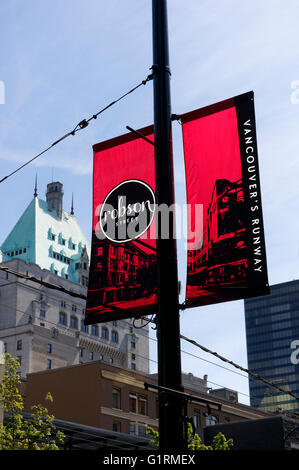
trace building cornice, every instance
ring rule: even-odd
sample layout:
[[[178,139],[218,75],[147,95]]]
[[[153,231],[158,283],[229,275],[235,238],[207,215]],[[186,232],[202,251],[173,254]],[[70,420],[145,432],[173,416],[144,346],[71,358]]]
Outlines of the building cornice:
[[[116,373],[106,370],[102,370],[101,372],[101,376],[106,379],[115,381],[116,382],[136,387],[141,389],[144,390],[144,382],[137,379],[133,377],[120,373]]]
[[[145,424],[152,427],[153,426],[158,426],[158,419],[154,419],[150,418],[147,416],[134,413],[130,412],[126,412],[119,409],[113,409],[105,407],[101,407],[100,409],[100,413],[103,414],[111,416],[115,418],[121,419],[125,419],[138,424]]]

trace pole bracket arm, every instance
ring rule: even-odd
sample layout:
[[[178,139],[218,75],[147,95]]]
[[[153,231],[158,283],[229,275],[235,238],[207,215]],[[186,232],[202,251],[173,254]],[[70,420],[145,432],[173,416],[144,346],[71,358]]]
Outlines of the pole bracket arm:
[[[127,129],[135,134],[139,137],[146,141],[147,142],[153,145],[154,147],[155,143],[154,142],[146,137],[138,131],[134,129],[129,126],[126,126]]]

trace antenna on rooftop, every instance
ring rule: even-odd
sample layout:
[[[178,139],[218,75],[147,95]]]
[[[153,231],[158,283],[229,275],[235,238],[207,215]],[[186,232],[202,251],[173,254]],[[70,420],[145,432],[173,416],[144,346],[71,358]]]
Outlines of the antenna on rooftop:
[[[35,197],[37,197],[38,193],[37,192],[37,174],[36,172],[35,181],[34,196]]]
[[[74,215],[74,197],[72,192],[72,199],[71,212],[70,211],[71,215]]]

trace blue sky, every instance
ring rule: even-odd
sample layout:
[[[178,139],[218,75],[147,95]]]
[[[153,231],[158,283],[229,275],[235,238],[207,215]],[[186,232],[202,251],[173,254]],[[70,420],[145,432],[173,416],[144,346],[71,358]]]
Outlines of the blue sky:
[[[298,209],[298,176],[299,162],[298,149],[299,105],[291,102],[292,82],[299,79],[298,19],[299,7],[297,0],[264,0],[245,2],[234,0],[168,0],[172,99],[172,112],[179,114],[251,90],[255,92],[256,117],[269,278],[271,284],[298,278],[299,238]],[[138,83],[148,75],[152,62],[151,0],[112,0],[108,2],[89,0],[39,1],[11,0],[1,5],[1,41],[0,80],[5,84],[5,104],[0,104],[0,178],[37,153],[71,129],[84,117],[88,117]],[[149,83],[106,112],[83,131],[61,143],[34,163],[0,185],[1,216],[0,243],[4,239],[32,198],[35,174],[38,173],[39,196],[44,198],[46,184],[54,178],[64,184],[65,208],[70,209],[72,191],[75,199],[75,212],[87,237],[91,231],[92,145],[126,132],[126,124],[138,129],[153,122],[152,83]],[[247,365],[243,301],[229,303],[183,311],[181,315],[181,333],[243,365]],[[247,403],[248,384],[245,378],[183,353],[182,358],[183,370],[201,376],[208,373],[209,381],[241,391],[240,399]],[[175,123],[173,128],[176,190],[177,203],[185,201],[182,145],[179,125]],[[185,277],[185,254],[183,246],[179,244],[179,275],[184,284]],[[219,364],[217,360],[182,342],[183,350]],[[151,340],[151,359],[156,359],[155,342]]]

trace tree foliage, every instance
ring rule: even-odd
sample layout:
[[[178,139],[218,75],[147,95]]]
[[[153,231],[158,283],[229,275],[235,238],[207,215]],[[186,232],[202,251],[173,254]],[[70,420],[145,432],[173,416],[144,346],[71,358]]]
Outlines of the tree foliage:
[[[59,450],[59,445],[63,444],[65,435],[56,429],[53,423],[54,416],[50,415],[47,408],[39,404],[31,407],[31,420],[24,419],[22,412],[24,409],[23,399],[19,391],[19,388],[21,383],[20,376],[17,371],[20,365],[17,359],[8,354],[5,355],[6,365],[6,370],[0,385],[0,401],[3,405],[3,409],[8,415],[8,421],[6,425],[0,425],[0,450]],[[53,401],[51,394],[49,392],[45,398],[47,401]]]
[[[188,440],[191,440],[188,445],[188,450],[230,450],[233,445],[233,440],[229,439],[227,440],[223,433],[219,432],[213,439],[212,445],[208,446],[202,443],[201,439],[196,432],[192,439],[192,427],[188,422]],[[151,445],[155,447],[159,447],[159,432],[150,427],[147,427],[147,433],[151,440]]]

